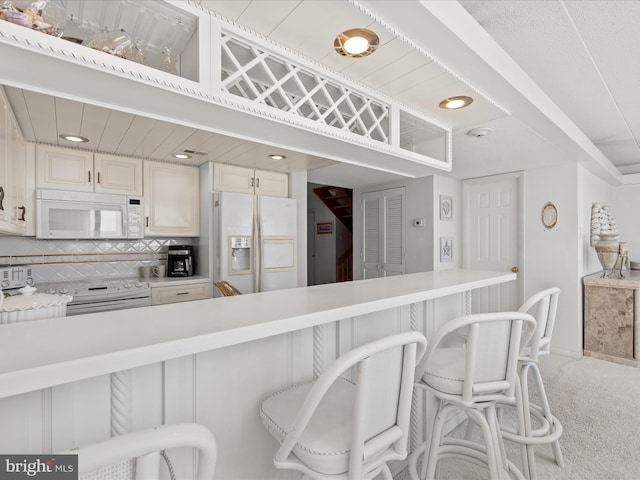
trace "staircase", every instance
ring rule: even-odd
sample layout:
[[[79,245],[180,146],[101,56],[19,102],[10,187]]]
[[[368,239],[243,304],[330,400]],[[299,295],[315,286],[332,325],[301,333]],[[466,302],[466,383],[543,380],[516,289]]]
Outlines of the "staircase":
[[[353,280],[353,247],[351,247],[336,261],[336,282],[350,281]]]
[[[352,190],[346,188],[330,186],[314,188],[314,192],[323,203],[350,232],[352,232],[353,218]],[[351,246],[347,251],[336,260],[336,282],[351,281],[353,278],[353,247]]]
[[[353,215],[352,204],[352,190],[340,187],[326,186],[314,189],[315,193],[318,197],[347,228],[352,233],[352,219]]]

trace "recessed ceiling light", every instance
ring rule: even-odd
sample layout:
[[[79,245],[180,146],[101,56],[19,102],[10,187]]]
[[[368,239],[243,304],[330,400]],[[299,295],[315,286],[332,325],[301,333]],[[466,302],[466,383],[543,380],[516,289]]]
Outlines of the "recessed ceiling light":
[[[365,29],[350,29],[339,34],[334,41],[334,48],[340,55],[357,58],[366,56],[372,53],[379,45],[379,38],[373,31]]]
[[[439,107],[446,109],[458,109],[463,108],[469,105],[473,102],[473,98],[466,96],[455,96],[446,99],[440,102]]]
[[[269,155],[269,157],[274,160],[281,160],[286,159],[286,156],[279,154],[273,154]]]
[[[173,157],[179,159],[188,159],[192,157],[192,155],[185,153],[176,153],[172,154]]]
[[[68,134],[60,134],[59,137],[70,142],[81,143],[89,142],[89,139],[86,138],[78,135]]]

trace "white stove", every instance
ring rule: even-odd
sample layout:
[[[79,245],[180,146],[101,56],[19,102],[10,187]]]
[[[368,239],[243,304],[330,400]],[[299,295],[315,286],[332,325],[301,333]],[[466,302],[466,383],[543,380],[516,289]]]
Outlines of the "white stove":
[[[149,283],[133,278],[118,278],[106,280],[97,279],[69,282],[44,283],[35,285],[39,292],[52,294],[71,295],[74,299],[67,304],[67,315],[74,315],[147,306],[151,305],[151,292]]]

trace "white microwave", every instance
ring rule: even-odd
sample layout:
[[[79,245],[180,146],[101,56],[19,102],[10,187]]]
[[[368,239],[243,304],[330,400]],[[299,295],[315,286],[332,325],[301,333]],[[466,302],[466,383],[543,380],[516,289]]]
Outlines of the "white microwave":
[[[36,189],[36,238],[45,239],[107,239],[144,238],[143,218],[144,214],[143,197],[112,194],[93,193],[58,190]]]

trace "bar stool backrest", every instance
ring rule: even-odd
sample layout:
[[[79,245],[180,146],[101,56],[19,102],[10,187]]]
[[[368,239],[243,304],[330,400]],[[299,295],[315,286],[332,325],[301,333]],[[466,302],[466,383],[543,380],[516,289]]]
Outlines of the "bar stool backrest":
[[[290,468],[292,452],[326,393],[337,380],[351,372],[355,386],[355,399],[352,408],[353,427],[350,447],[348,477],[353,479],[370,478],[371,472],[377,470],[389,460],[400,460],[406,458],[407,452],[415,369],[417,363],[426,350],[426,339],[421,333],[413,331],[386,337],[356,348],[340,356],[322,373],[307,396],[296,417],[295,425],[286,436],[275,457],[275,464],[285,468]]]
[[[417,378],[421,377],[436,390],[442,385],[444,393],[448,390],[452,397],[458,396],[449,385],[447,380],[442,381],[437,377],[442,377],[442,372],[435,376],[430,376],[430,362],[442,363],[450,352],[451,362],[462,366],[463,378],[461,389],[461,402],[466,405],[513,397],[516,385],[517,368],[519,352],[529,340],[535,328],[535,321],[531,315],[518,312],[500,312],[468,315],[451,320],[440,327],[429,341],[428,349],[417,370]],[[451,334],[464,339],[464,348],[446,349],[447,339]],[[455,380],[454,385],[460,385]],[[461,329],[464,333],[459,335]]]
[[[539,355],[549,354],[550,350],[552,334],[555,324],[558,302],[560,290],[557,286],[537,292],[525,301],[518,311],[532,314],[536,320],[537,324],[536,330],[530,341],[521,355],[535,361],[537,361]]]
[[[194,476],[194,480],[213,480],[217,457],[217,448],[214,436],[206,427],[193,423],[179,423],[126,433],[97,443],[79,447],[64,453],[78,455],[79,480],[115,480],[156,479],[160,478],[161,451],[172,448],[185,447],[194,447],[198,449],[198,469]]]

